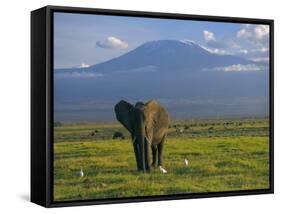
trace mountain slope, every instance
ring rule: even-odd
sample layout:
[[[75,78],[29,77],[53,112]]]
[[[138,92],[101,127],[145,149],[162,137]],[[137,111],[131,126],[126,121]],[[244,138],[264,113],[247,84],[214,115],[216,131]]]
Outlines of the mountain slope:
[[[119,57],[85,68],[77,69],[58,69],[59,72],[69,72],[73,71],[80,72],[87,72],[110,73],[120,71],[144,68],[149,66],[161,71],[169,71],[196,70],[208,67],[213,67],[230,65],[235,64],[248,64],[250,61],[238,56],[213,54],[209,52],[195,43],[191,42],[183,42],[175,40],[159,40],[145,43],[133,50]]]

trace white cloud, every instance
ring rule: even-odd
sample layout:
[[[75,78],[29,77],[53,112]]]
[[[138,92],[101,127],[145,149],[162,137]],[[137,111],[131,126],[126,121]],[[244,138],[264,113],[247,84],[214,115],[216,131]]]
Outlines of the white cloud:
[[[237,33],[237,37],[240,38],[247,38],[252,35],[251,34],[250,32],[245,29],[247,28],[244,28],[240,29]]]
[[[216,67],[209,69],[204,69],[202,70],[209,71],[215,71],[232,72],[255,72],[264,70],[267,68],[264,66],[260,66],[253,64],[248,64],[244,65],[240,64],[235,64],[233,65],[226,66],[220,67]]]
[[[90,67],[90,65],[85,63],[81,63],[80,65],[76,65],[71,68],[86,68]]]
[[[233,40],[229,40],[226,42],[229,47],[234,49],[238,49],[242,47],[235,41]]]
[[[250,51],[255,52],[264,52],[262,53],[267,52],[270,50],[266,47],[262,47],[257,49],[253,49]]]
[[[65,72],[61,73],[58,73],[54,75],[58,78],[92,78],[101,77],[105,75],[99,73],[85,72]]]
[[[112,36],[109,37],[103,41],[100,41],[96,42],[96,45],[101,48],[116,49],[125,49],[129,47],[127,46],[129,46],[127,42],[123,41],[120,39],[116,37]]]
[[[216,41],[214,33],[206,30],[203,31],[204,38],[206,42],[215,41]]]
[[[79,67],[82,68],[86,68],[90,67],[90,65],[83,63],[81,63]]]
[[[232,39],[226,38],[221,39],[217,40],[214,33],[210,31],[204,30],[203,32],[204,40],[207,46],[211,48],[222,49],[227,49],[232,48],[237,49],[241,47],[237,44],[237,42]]]
[[[189,45],[193,45],[193,44],[197,45],[197,43],[193,40],[187,39],[183,39],[185,40],[178,40],[181,42]]]
[[[115,74],[131,74],[140,73],[144,73],[148,72],[149,73],[153,72],[157,72],[157,66],[150,65],[146,66],[132,69],[125,70],[121,70],[113,72]]]
[[[230,37],[225,36],[221,38],[217,38],[213,32],[206,30],[202,31],[204,38],[204,43],[200,46],[209,52],[214,54],[223,55],[235,55],[244,57],[248,58],[252,58],[265,57],[269,50],[269,26],[265,25],[246,24],[242,24],[240,30],[236,32]]]
[[[217,48],[209,47],[202,45],[197,44],[200,46],[200,47],[213,54],[224,55],[242,55],[244,56],[249,54],[249,50],[245,49],[241,49],[227,48]]]
[[[244,39],[253,43],[256,45],[263,46],[269,43],[269,26],[265,25],[255,25],[243,24],[240,30],[237,32],[236,37],[239,39]]]
[[[240,53],[239,51],[235,51],[232,49],[240,49],[240,45],[234,40],[229,38],[225,38],[223,39],[217,40],[214,33],[210,31],[206,30],[204,30],[203,33],[205,44],[205,46],[200,46],[209,52],[214,54],[225,55],[234,54],[234,52]]]
[[[256,62],[269,62],[269,57],[259,57],[255,58],[249,59]]]
[[[248,50],[244,49],[240,49],[239,52],[240,53],[244,54],[244,55],[248,54]]]
[[[228,52],[224,49],[216,48],[212,48],[201,45],[199,45],[200,47],[211,53],[221,55],[225,55],[230,54],[232,53]]]
[[[268,36],[269,34],[269,26],[265,25],[257,25],[254,29],[256,35],[258,39],[263,39],[263,38]]]

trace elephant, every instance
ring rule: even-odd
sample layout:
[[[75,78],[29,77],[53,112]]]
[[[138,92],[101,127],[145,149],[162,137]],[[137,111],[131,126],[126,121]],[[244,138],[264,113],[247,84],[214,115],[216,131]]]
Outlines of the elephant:
[[[146,103],[141,102],[137,102],[135,106],[123,100],[122,100],[116,104],[114,109],[115,111],[116,119],[130,132],[132,140],[137,166],[138,171],[149,172],[150,170],[150,147],[152,151],[152,167],[156,167],[156,159],[158,159],[158,166],[161,168],[163,165],[163,148],[164,144],[167,134],[170,121],[168,112],[160,105],[154,100],[151,100]]]

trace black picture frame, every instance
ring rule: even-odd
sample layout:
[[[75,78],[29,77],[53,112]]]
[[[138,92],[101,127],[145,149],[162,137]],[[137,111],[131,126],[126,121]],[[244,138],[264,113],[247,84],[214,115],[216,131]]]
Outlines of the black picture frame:
[[[47,6],[31,12],[31,201],[45,207],[55,207],[84,205],[105,204],[135,202],[183,199],[199,198],[262,194],[274,193],[274,78],[274,21],[267,19],[256,19],[232,17],[209,16],[150,12],[100,9],[54,6]],[[53,12],[109,15],[120,16],[143,17],[173,19],[196,20],[218,22],[240,23],[263,24],[270,26],[270,72],[269,76],[270,94],[270,111],[269,123],[270,129],[270,156],[269,160],[270,164],[270,172],[269,176],[270,188],[261,190],[252,190],[236,191],[218,192],[198,193],[155,196],[108,199],[101,199],[77,201],[57,202],[53,200],[53,106]]]

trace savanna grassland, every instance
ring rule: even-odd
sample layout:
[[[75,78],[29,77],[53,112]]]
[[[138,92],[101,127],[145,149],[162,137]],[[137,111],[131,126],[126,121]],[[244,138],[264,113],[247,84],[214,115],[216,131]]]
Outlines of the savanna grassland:
[[[164,166],[168,173],[163,175],[157,168],[146,174],[136,171],[136,163],[129,133],[118,123],[90,124],[56,124],[54,131],[54,201],[77,200],[104,198],[109,198],[190,193],[263,189],[269,189],[269,125],[268,120],[255,118],[253,119],[213,120],[192,120],[173,122],[170,127],[168,136],[164,146]],[[125,135],[125,139],[112,139],[114,131],[120,131]],[[84,177],[79,176],[80,167],[84,172]],[[183,163],[186,158],[189,162],[188,167]],[[94,137],[88,134],[95,132]]]

